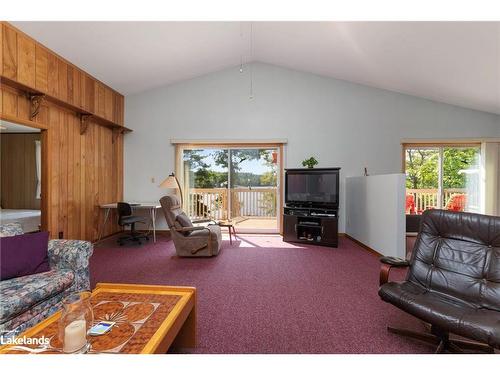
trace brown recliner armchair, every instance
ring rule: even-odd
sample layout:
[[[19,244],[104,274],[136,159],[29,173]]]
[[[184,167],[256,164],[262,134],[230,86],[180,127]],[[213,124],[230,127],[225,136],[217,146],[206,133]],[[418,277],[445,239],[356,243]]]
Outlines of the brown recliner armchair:
[[[459,353],[466,349],[494,352],[494,348],[500,348],[500,217],[496,217],[477,214],[439,210],[429,210],[424,212],[420,229],[410,260],[387,257],[381,258],[382,265],[379,294],[382,299],[431,325],[431,333],[420,333],[407,330],[388,327],[390,332],[415,338],[437,345],[436,353],[447,351]],[[391,267],[410,267],[404,282],[387,282]],[[450,332],[477,342],[449,338]]]
[[[184,212],[182,210],[178,197],[173,195],[161,197],[160,201],[176,250],[177,256],[188,257],[208,257],[218,255],[221,247],[222,241],[221,231],[219,225],[209,225],[205,227],[195,227]]]

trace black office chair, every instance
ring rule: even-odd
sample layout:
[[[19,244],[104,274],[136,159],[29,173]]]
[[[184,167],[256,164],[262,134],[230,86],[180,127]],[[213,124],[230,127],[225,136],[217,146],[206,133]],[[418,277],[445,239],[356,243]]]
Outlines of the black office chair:
[[[135,223],[146,223],[147,219],[146,217],[136,216],[132,216],[132,209],[130,204],[125,202],[117,202],[118,223],[122,228],[126,226],[130,226],[130,234],[123,236],[119,237],[117,241],[120,246],[123,246],[125,241],[130,241],[137,242],[140,246],[141,242],[141,239],[149,240],[148,236],[144,234],[135,231]]]

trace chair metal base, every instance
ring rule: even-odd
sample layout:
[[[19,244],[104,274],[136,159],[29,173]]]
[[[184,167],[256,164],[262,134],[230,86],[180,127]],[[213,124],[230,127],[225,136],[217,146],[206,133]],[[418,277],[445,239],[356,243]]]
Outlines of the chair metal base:
[[[418,332],[398,328],[388,327],[387,328],[389,332],[403,336],[413,338],[430,344],[437,345],[435,354],[443,353],[447,352],[452,353],[468,353],[471,351],[475,352],[493,354],[495,349],[488,345],[476,342],[458,339],[450,339],[448,333],[443,331],[432,325],[430,333]]]
[[[126,241],[136,242],[139,245],[141,245],[141,239],[146,239],[144,240],[149,241],[149,238],[147,234],[142,233],[135,230],[135,226],[136,222],[134,222],[130,224],[125,224],[121,225],[123,231],[124,227],[128,225],[130,225],[130,231],[127,235],[119,237],[116,242],[120,245],[118,246],[123,246]]]
[[[141,245],[142,244],[141,239],[143,239],[147,241],[149,241],[149,237],[147,235],[136,232],[131,232],[130,234],[123,236],[122,236],[117,239],[117,244],[118,242],[119,246],[123,246],[125,242],[129,241],[131,242],[135,242],[139,245]]]
[[[119,237],[117,240],[117,244],[118,242],[119,246],[123,246],[127,241],[131,242],[135,242],[139,245],[141,245],[142,244],[141,239],[146,239],[144,240],[149,241],[149,237],[145,236],[136,236],[134,237],[130,236],[124,237],[126,236],[122,237]]]

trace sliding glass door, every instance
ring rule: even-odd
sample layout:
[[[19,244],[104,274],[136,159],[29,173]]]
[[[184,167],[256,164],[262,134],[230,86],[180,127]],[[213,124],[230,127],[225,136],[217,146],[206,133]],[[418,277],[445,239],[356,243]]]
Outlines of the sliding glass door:
[[[480,147],[475,145],[463,146],[457,146],[441,145],[431,146],[405,145],[406,198],[406,214],[420,214],[427,209],[438,208],[456,211],[481,212],[480,161]]]
[[[220,147],[204,145],[202,146],[178,146],[178,162],[179,174],[184,194],[184,209],[193,220],[226,220],[231,221],[239,232],[278,232],[279,226],[279,207],[280,147],[250,146],[226,146]]]

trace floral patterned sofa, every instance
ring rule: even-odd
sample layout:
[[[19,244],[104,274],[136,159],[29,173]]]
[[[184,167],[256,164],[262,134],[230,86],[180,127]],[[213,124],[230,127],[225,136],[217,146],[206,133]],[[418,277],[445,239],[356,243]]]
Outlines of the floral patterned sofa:
[[[48,246],[48,255],[51,271],[0,281],[0,335],[8,336],[16,335],[39,322],[60,309],[63,298],[74,292],[90,289],[89,272],[89,259],[93,252],[93,247],[90,242],[78,240],[50,240]],[[0,237],[12,236],[23,234],[22,226],[18,223],[0,224]]]

